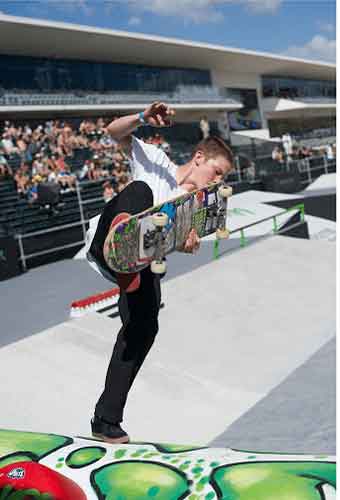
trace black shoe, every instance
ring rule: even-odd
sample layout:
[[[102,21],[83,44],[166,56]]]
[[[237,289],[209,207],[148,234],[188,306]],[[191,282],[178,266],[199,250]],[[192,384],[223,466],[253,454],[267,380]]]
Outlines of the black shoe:
[[[105,420],[101,417],[95,415],[91,421],[92,435],[95,437],[110,443],[129,443],[129,437],[127,433],[122,429],[119,423],[112,423]]]

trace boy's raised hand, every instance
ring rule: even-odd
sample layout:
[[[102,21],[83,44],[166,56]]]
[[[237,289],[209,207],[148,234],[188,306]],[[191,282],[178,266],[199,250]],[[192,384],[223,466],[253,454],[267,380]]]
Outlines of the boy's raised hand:
[[[168,106],[164,103],[160,102],[154,102],[144,110],[144,118],[146,122],[150,125],[154,127],[168,127],[172,125],[171,118],[175,115],[175,111]]]

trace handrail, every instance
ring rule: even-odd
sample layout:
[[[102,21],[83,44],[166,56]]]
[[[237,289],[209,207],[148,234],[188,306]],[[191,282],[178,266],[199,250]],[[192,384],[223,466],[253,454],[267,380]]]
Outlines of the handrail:
[[[14,235],[14,238],[18,240],[20,254],[19,258],[22,262],[24,272],[27,270],[27,260],[41,255],[45,255],[69,248],[75,247],[80,245],[84,245],[86,241],[85,238],[72,243],[59,246],[55,247],[45,250],[29,254],[25,254],[23,243],[23,239],[26,238],[48,233],[77,226],[81,226],[83,224],[81,220],[78,222],[69,224],[31,233]],[[89,222],[88,220],[84,222]]]
[[[229,232],[229,236],[230,235],[240,232],[240,247],[246,247],[247,241],[245,234],[245,230],[273,219],[273,233],[278,234],[282,229],[278,228],[277,222],[277,218],[287,214],[289,212],[296,211],[300,212],[300,222],[295,224],[291,227],[297,227],[305,222],[305,208],[304,203],[300,203],[286,209],[274,215],[269,216],[260,220],[246,225],[236,229]],[[213,255],[214,259],[220,258],[219,249],[220,240],[216,239],[214,242]]]
[[[84,241],[81,240],[80,242],[76,242],[55,247],[53,249],[49,249],[37,252],[33,252],[35,253],[25,255],[25,259],[27,259],[39,256],[48,254],[49,253],[58,252],[56,251],[63,250],[69,248],[75,247],[76,246],[80,246],[78,245]]]
[[[47,234],[55,231],[59,231],[65,229],[66,229],[77,226],[82,224],[82,221],[78,221],[76,222],[58,226],[54,226],[54,227],[30,233],[21,234],[21,233],[14,235],[14,238],[18,239],[19,237],[23,239],[36,236],[43,234]],[[89,222],[88,218],[86,221],[85,219],[85,223]]]
[[[242,228],[242,230],[247,229],[254,226],[267,221],[281,216],[287,214],[287,212],[298,210],[301,214],[301,218],[304,219],[305,209],[304,204],[303,203],[295,205],[292,207],[288,208],[281,212],[277,214],[269,216],[265,218],[250,224],[243,226],[240,228],[230,231],[230,235],[240,231]]]

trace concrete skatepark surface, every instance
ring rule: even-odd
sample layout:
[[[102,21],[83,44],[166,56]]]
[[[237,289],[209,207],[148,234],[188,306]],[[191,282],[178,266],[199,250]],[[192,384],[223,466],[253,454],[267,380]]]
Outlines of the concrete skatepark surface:
[[[124,423],[134,440],[177,442],[230,446],[267,451],[335,453],[335,372],[334,368],[335,348],[335,245],[331,240],[319,238],[307,240],[278,236],[264,238],[254,235],[248,247],[231,251],[221,248],[221,258],[211,261],[211,240],[202,242],[202,250],[194,257],[178,254],[170,255],[168,275],[162,286],[164,306],[160,313],[160,330],[154,346],[130,393]],[[0,352],[0,375],[9,382],[1,384],[1,399],[6,402],[1,411],[1,427],[6,428],[80,435],[89,435],[89,420],[102,387],[115,336],[120,328],[120,321],[94,312],[75,320],[67,319],[70,301],[108,289],[110,285],[81,260],[73,260],[42,267],[0,285],[3,336]],[[292,424],[295,415],[299,415],[299,425]],[[247,204],[255,201],[249,193]],[[324,220],[314,217],[321,226]]]

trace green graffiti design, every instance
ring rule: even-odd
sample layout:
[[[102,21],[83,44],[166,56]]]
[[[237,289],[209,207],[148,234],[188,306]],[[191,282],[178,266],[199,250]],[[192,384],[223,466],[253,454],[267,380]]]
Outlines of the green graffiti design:
[[[66,459],[66,463],[68,467],[75,469],[82,468],[94,464],[106,455],[106,449],[102,447],[96,447],[84,447],[80,449],[72,451]]]
[[[335,463],[325,462],[295,462],[268,462],[246,463],[221,467],[213,471],[210,481],[216,492],[218,499],[239,500],[253,500],[257,499],[266,500],[286,500],[290,499],[307,500],[319,500],[324,499],[318,488],[323,484],[329,484],[335,488],[335,480],[336,468]]]
[[[32,461],[37,462],[38,460],[38,456],[32,453],[26,452],[20,453],[19,451],[18,453],[14,453],[6,456],[0,459],[0,468],[4,467],[8,465],[13,464],[20,461]]]
[[[130,444],[134,444],[145,445],[153,446],[159,451],[162,453],[175,453],[188,452],[207,449],[207,447],[203,446],[183,445],[167,443],[161,443],[141,442],[137,442],[133,443]]]
[[[256,213],[255,212],[248,209],[240,208],[235,208],[231,209],[228,209],[227,212],[228,216],[238,215],[242,216],[249,215],[256,215]]]
[[[20,460],[22,459],[22,454],[27,454],[32,460],[37,461],[55,451],[73,443],[73,439],[71,438],[59,435],[28,432],[21,432],[9,430],[0,430],[0,454],[2,460],[6,460],[17,453],[21,453],[21,456],[18,455]]]
[[[332,489],[336,486],[335,478],[336,464],[328,455],[300,456],[278,455],[241,450],[216,450],[201,446],[181,445],[169,443],[133,442],[126,445],[109,446],[94,439],[84,437],[82,443],[64,436],[16,431],[0,430],[0,468],[21,461],[39,461],[57,450],[53,467],[60,469],[70,477],[74,474],[82,487],[89,488],[89,478],[93,487],[92,496],[96,495],[99,500],[301,500],[324,500],[328,498],[326,484]],[[13,489],[11,484],[0,489],[0,500],[25,500],[29,494]],[[30,498],[34,500],[55,500],[50,493],[39,493],[40,488],[35,483]],[[90,467],[78,475],[76,469]],[[51,460],[47,460],[50,467]],[[98,462],[103,458],[103,463]]]
[[[160,463],[136,461],[132,461],[118,462],[105,466],[91,473],[91,482],[100,500],[131,500],[135,499],[152,500],[180,500],[185,498],[190,492],[190,483],[184,474],[172,467]]]
[[[24,500],[28,498],[31,500],[54,500],[54,496],[52,496],[48,493],[41,493],[35,489],[15,490],[12,486],[8,485],[1,489],[0,490],[0,500]]]

